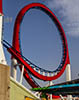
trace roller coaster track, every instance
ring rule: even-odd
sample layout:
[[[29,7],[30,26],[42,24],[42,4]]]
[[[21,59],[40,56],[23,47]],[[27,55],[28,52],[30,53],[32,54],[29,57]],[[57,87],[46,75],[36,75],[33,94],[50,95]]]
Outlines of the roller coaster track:
[[[8,51],[12,56],[13,54],[14,59],[15,57],[17,60],[20,65],[19,66],[21,71],[22,69],[22,65],[26,66],[23,64],[23,61],[22,63],[20,59],[19,60],[16,58],[18,58],[18,54],[21,58],[22,56],[22,60],[23,58],[25,62],[26,61],[29,59],[27,59],[21,54],[17,51],[16,50],[16,49],[11,46],[7,41],[3,40],[2,45],[3,43],[3,45]],[[24,77],[30,85],[31,86],[34,88],[36,87],[40,87],[40,85],[37,85],[39,84],[35,81],[27,70],[25,66],[24,69],[24,75],[23,73]]]
[[[34,3],[30,4],[21,9],[21,10],[18,15],[15,22],[14,29],[13,41],[12,48],[9,44],[7,47],[6,43],[8,44],[4,39],[3,44],[5,46],[12,56],[12,58],[15,58],[18,62],[19,64],[24,65],[24,76],[25,78],[32,87],[38,87],[39,85],[35,83],[33,79],[29,74],[29,73],[33,75],[35,77],[41,80],[48,81],[54,80],[60,77],[63,73],[64,72],[67,65],[68,64],[70,64],[69,57],[68,48],[67,41],[64,30],[63,29],[60,22],[59,21],[53,12],[48,8],[44,5],[39,3]],[[30,10],[31,9],[37,9],[41,10],[47,14],[52,20],[55,24],[59,32],[61,38],[62,44],[62,58],[60,63],[57,69],[53,71],[49,71],[39,67],[40,66],[38,66],[34,64],[29,60],[24,57],[21,53],[20,40],[20,35],[19,37],[20,29],[20,25],[25,14],[25,12],[26,14],[28,10]],[[21,70],[22,68],[22,66],[18,66],[20,67]],[[9,46],[11,47],[8,47]]]

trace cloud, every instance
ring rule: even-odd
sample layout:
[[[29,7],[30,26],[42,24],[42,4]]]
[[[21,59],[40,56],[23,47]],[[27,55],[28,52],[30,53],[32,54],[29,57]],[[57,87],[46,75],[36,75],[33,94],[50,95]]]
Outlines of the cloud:
[[[52,9],[56,14],[58,17],[59,15],[59,18],[64,27],[65,32],[69,34],[70,35],[77,37],[79,36],[79,0],[48,0],[47,5],[48,3],[48,7]]]

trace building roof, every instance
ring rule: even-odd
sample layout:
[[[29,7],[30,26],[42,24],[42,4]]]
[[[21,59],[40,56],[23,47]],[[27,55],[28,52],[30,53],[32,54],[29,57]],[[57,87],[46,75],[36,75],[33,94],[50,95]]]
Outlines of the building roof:
[[[62,83],[50,86],[41,88],[33,88],[32,90],[36,91],[43,92],[56,95],[61,95],[59,94],[64,95],[79,95],[79,79],[75,79],[77,80],[74,80],[67,82]]]

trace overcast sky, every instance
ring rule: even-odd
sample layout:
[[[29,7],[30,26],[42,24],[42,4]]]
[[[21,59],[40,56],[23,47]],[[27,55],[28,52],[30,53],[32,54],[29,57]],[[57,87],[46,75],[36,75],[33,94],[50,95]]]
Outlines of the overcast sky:
[[[46,69],[53,70],[57,68],[61,60],[62,54],[62,47],[60,37],[57,29],[55,25],[51,20],[44,12],[34,9],[35,10],[30,10],[25,16],[21,24],[20,33],[21,33],[20,35],[22,52],[25,57],[29,59],[34,63],[41,67]],[[24,6],[30,3],[36,2],[44,4],[53,11],[61,23],[65,31],[68,42],[69,51],[71,66],[72,75],[72,79],[75,79],[79,77],[78,75],[79,71],[79,33],[79,0],[11,0],[3,0],[3,4],[4,20],[4,39],[8,41],[11,45],[12,43],[13,29],[15,20],[18,13]],[[10,58],[9,54],[8,54],[5,49],[6,58],[8,62],[9,66],[10,64]],[[65,74],[63,74],[63,76],[56,81],[58,82],[65,81]]]

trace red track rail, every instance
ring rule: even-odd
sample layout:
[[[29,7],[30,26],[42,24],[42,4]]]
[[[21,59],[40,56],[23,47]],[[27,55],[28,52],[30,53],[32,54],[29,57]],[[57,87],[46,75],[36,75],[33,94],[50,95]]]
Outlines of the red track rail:
[[[26,12],[32,8],[33,9],[34,8],[39,9],[43,11],[50,17],[51,17],[51,18],[54,22],[58,29],[59,30],[62,41],[63,48],[64,52],[64,55],[66,52],[65,58],[64,57],[63,55],[63,59],[66,59],[65,60],[64,64],[60,72],[56,73],[58,74],[54,76],[44,76],[38,73],[33,69],[31,67],[28,63],[23,60],[21,56],[19,56],[13,51],[12,50],[10,47],[9,51],[12,55],[14,57],[20,62],[25,65],[26,68],[25,69],[26,72],[28,70],[31,74],[37,78],[45,81],[49,81],[54,80],[60,77],[63,73],[66,67],[66,65],[70,63],[69,58],[68,48],[67,41],[64,30],[63,29],[58,19],[57,18],[50,9],[48,9],[45,5],[38,3],[33,3],[31,4],[30,4],[21,9],[21,10],[18,15],[16,19],[14,28],[13,43],[13,48],[15,48],[18,52],[22,52],[20,50],[19,35],[20,29],[20,25],[22,21],[22,19]],[[26,79],[27,79],[27,75],[25,74]]]
[[[44,76],[36,72],[26,61],[22,58],[20,54],[18,54],[11,48],[8,49],[8,50],[13,56],[13,57],[17,59],[19,63],[24,65],[25,66],[25,70],[28,70],[32,75],[41,80],[48,81],[55,80],[56,78],[61,76],[61,74],[62,73],[63,73],[63,71],[64,70],[66,69],[64,69],[66,67],[67,63],[67,60],[66,62],[61,73],[59,71],[59,73],[57,75],[53,76]]]
[[[29,75],[28,72],[24,67],[24,77],[29,84],[32,88],[36,88],[41,87],[34,81],[33,80]],[[20,70],[22,70],[22,64],[20,67]]]
[[[0,0],[0,14],[4,15],[3,14],[2,5],[2,0]]]

